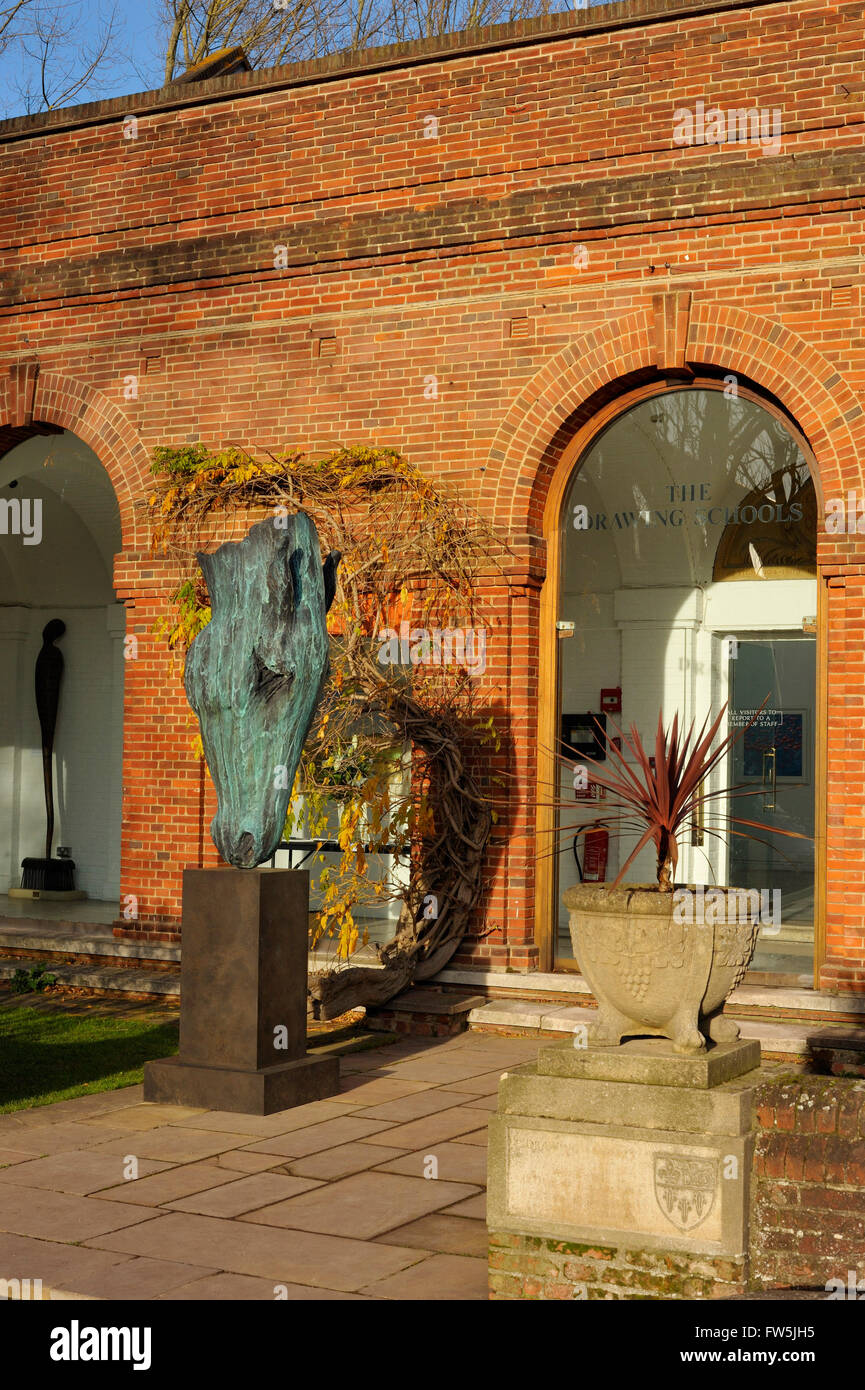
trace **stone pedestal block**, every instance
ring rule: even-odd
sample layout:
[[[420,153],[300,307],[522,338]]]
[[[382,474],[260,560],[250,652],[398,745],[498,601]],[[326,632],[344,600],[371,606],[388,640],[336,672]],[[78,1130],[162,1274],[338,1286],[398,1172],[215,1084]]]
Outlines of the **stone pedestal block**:
[[[753,1147],[753,1092],[759,1079],[760,1044],[747,1040],[717,1045],[694,1057],[676,1054],[667,1040],[651,1038],[612,1047],[575,1048],[572,1042],[541,1049],[537,1061],[508,1073],[500,1082],[498,1112],[490,1124],[488,1208],[494,1293],[505,1274],[512,1290],[520,1283],[520,1250],[594,1251],[593,1261],[571,1261],[567,1267],[585,1272],[576,1283],[595,1292],[552,1296],[677,1296],[647,1292],[638,1271],[669,1256],[685,1278],[692,1263],[710,1296],[715,1276],[709,1270],[741,1270],[748,1250],[749,1186]],[[536,1284],[537,1259],[525,1267]],[[559,1269],[554,1284],[561,1289],[564,1277]]]
[[[337,1058],[306,1055],[306,1028],[309,874],[303,870],[185,869],[183,888],[180,1055],[145,1065],[144,1100],[176,1103],[262,1115],[334,1094],[338,1090],[339,1066]]]

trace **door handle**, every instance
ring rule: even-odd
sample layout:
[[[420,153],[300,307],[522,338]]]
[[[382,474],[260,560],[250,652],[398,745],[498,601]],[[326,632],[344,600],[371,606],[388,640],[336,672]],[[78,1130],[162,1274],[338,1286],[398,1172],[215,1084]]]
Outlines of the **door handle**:
[[[776,809],[776,751],[774,746],[763,751],[762,764],[763,811]]]

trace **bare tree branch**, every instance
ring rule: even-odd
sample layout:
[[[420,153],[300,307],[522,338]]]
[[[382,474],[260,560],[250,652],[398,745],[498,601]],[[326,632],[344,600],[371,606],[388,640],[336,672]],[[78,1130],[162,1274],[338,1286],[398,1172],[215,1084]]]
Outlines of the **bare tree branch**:
[[[569,8],[565,0],[162,0],[162,22],[165,40],[165,82],[179,75],[182,62],[188,67],[227,47],[241,45],[253,67],[266,67],[333,53],[355,53],[373,45],[424,38]]]
[[[8,47],[17,59],[18,78],[12,85],[28,114],[41,109],[57,109],[82,97],[97,95],[98,80],[105,75],[116,52],[117,28],[115,9],[100,12],[96,33],[89,39],[82,38],[84,10],[80,4],[41,0],[16,0],[0,12],[0,52]]]
[[[0,8],[0,54],[17,36],[16,31],[13,27],[14,21],[26,17],[21,13],[32,4],[33,0],[15,0]]]

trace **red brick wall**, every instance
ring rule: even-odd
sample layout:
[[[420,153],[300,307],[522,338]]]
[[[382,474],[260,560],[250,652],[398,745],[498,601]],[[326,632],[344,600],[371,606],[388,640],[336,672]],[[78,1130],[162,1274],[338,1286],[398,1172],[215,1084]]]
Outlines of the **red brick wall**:
[[[824,1288],[829,1280],[840,1279],[846,1284],[849,1270],[856,1271],[856,1279],[865,1281],[865,1082],[835,1077],[795,1078],[763,1087],[758,1106],[759,1129],[754,1161],[752,1202],[751,1277],[753,1288],[800,1286]]]
[[[514,802],[497,834],[483,936],[467,944],[460,959],[525,968],[537,963],[532,917],[538,599],[546,567],[541,517],[551,478],[567,442],[594,402],[686,362],[739,373],[782,402],[809,436],[824,497],[863,485],[865,348],[861,334],[863,115],[862,4],[630,1],[623,4],[365,56],[226,78],[0,125],[0,368],[39,357],[40,373],[30,405],[9,387],[0,426],[42,421],[75,429],[102,458],[119,495],[125,539],[115,578],[140,647],[127,682],[122,893],[137,898],[140,930],[163,932],[177,925],[181,865],[213,861],[182,691],[151,631],[172,575],[149,556],[140,514],[150,451],[160,442],[325,446],[366,441],[400,446],[416,464],[459,487],[507,532],[513,550],[511,588],[496,595],[486,674],[491,702],[508,710]],[[865,986],[861,771],[865,756],[862,684],[865,550],[861,537],[822,538],[820,561],[830,589],[828,984],[853,990]],[[724,106],[781,107],[784,147],[774,158],[751,146],[675,148],[672,111],[700,99]],[[316,355],[321,334],[336,334],[336,356]],[[511,338],[510,319],[528,316],[529,337]],[[138,399],[123,399],[127,375],[139,376]],[[137,139],[124,139],[125,114],[137,115]],[[274,246],[286,246],[287,269],[274,269]],[[423,396],[428,376],[439,378],[438,400]],[[574,246],[587,247],[588,264],[574,269]],[[437,117],[437,139],[424,139],[424,121]]]
[[[681,1252],[563,1241],[541,1237],[491,1232],[489,1252],[489,1291],[492,1300],[590,1301],[651,1300],[665,1301],[733,1298],[747,1291],[747,1261],[741,1258],[709,1256]]]
[[[649,1298],[661,1300],[733,1298],[749,1290],[804,1288],[838,1292],[859,1284],[858,1298],[865,1294],[865,1081],[844,1077],[794,1075],[765,1080],[757,1092],[756,1142],[751,1177],[750,1226],[746,1258],[729,1258],[623,1246],[571,1242],[491,1231],[489,1256],[490,1296],[495,1299],[590,1300]]]

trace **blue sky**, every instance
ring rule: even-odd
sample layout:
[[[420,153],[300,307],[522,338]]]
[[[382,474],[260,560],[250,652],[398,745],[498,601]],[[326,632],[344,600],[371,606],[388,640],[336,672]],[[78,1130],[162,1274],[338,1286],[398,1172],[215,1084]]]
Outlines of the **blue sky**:
[[[56,74],[56,81],[62,81],[64,74],[81,71],[81,64],[74,50],[91,49],[97,43],[107,18],[111,17],[114,33],[110,54],[90,88],[75,99],[79,102],[144,90],[161,85],[162,61],[160,57],[158,14],[158,0],[61,0],[57,5],[45,0],[36,0],[45,14],[55,10],[69,34],[62,63]],[[23,91],[29,84],[36,93],[40,84],[37,40],[32,22],[21,18],[21,28],[26,30],[23,40],[12,44],[0,56],[0,117],[21,114],[27,110],[27,100]],[[0,0],[1,13],[8,0]],[[38,101],[32,109],[41,109]]]
[[[160,22],[160,0],[28,0],[45,15],[57,13],[70,35],[59,66],[54,71],[55,91],[62,91],[64,74],[75,75],[83,69],[75,48],[93,49],[108,17],[112,19],[114,35],[109,56],[88,88],[62,105],[139,92],[162,86],[164,59]],[[40,93],[39,65],[32,25],[22,21],[21,27],[28,29],[25,38],[0,53],[0,119],[44,108]],[[567,9],[569,0],[557,0],[556,9]],[[571,0],[571,4],[585,7],[586,0]],[[0,0],[1,14],[10,0]],[[588,5],[593,6],[605,0],[587,0]]]

